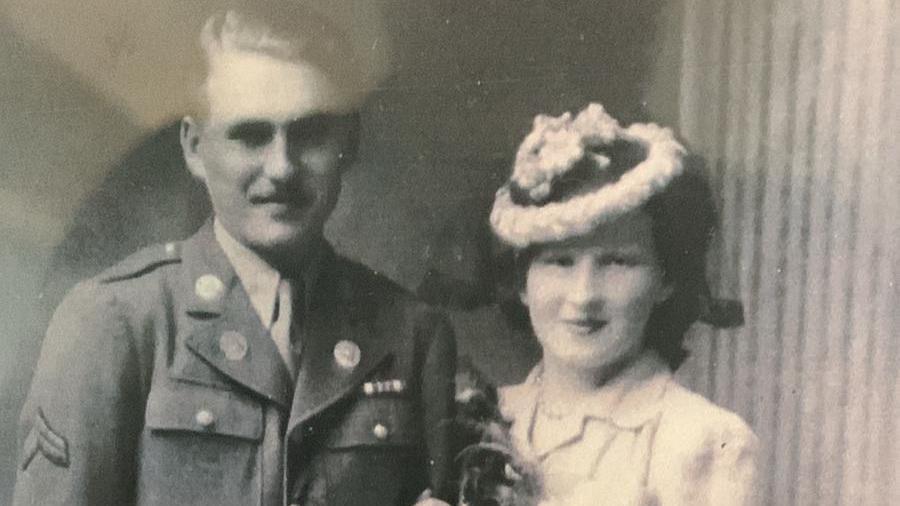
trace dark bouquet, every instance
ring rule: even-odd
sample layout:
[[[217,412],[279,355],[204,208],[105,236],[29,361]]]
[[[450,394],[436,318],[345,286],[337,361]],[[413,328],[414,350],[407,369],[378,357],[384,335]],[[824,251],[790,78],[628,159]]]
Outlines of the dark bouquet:
[[[524,459],[515,449],[509,433],[510,423],[501,416],[496,389],[481,378],[474,368],[465,364],[457,375],[457,391],[456,400],[457,408],[456,423],[462,448],[457,457],[460,473],[458,506],[534,506],[538,504],[542,489],[538,469]]]

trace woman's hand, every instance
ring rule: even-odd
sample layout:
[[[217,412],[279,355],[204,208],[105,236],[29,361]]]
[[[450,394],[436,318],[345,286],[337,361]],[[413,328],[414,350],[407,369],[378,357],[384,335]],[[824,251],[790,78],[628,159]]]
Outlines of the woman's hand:
[[[430,498],[417,502],[414,506],[450,506],[449,504],[443,501],[436,499]]]
[[[416,503],[412,506],[451,506],[445,502],[431,497],[431,489],[426,489],[418,498]]]

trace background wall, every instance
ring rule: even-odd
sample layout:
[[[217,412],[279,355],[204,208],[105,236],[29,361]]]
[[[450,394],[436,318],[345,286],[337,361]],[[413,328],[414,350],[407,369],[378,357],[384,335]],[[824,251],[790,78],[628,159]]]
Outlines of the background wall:
[[[752,2],[684,0],[682,26],[683,39],[679,119],[682,134],[709,160],[722,211],[722,241],[712,261],[721,274],[720,292],[739,293],[746,306],[747,325],[739,331],[697,336],[695,357],[684,372],[689,385],[745,415],[764,443],[765,504],[832,505],[888,505],[900,500],[900,446],[898,326],[900,255],[900,179],[897,135],[900,110],[897,1],[889,0],[760,0]]]

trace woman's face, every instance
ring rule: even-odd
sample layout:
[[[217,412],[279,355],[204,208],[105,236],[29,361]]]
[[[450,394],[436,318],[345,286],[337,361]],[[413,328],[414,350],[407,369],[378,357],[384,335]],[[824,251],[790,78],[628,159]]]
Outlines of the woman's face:
[[[665,284],[663,274],[655,253],[650,218],[644,212],[633,212],[608,224],[601,225],[593,234],[558,243],[543,246],[534,257],[527,271],[525,287],[520,297],[529,311],[532,326],[543,349],[544,358],[587,371],[597,371],[614,365],[642,348],[644,328],[654,306],[671,295],[671,288]]]

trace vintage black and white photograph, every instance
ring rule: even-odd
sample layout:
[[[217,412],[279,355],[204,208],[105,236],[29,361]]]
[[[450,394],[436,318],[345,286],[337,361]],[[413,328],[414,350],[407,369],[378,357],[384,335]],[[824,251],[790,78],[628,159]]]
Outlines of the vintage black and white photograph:
[[[230,506],[889,506],[900,502],[900,166],[900,26],[897,0],[83,0],[0,0],[0,506]]]

